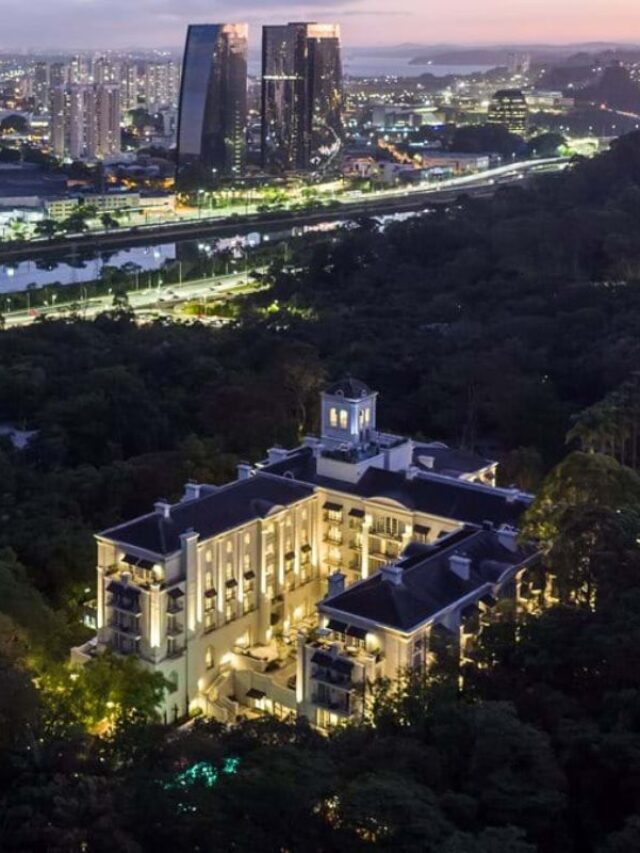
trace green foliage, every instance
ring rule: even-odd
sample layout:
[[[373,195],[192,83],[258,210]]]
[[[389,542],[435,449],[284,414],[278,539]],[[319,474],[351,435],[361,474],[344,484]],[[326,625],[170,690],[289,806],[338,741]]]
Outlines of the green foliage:
[[[124,720],[137,719],[153,722],[158,716],[158,709],[169,683],[158,673],[147,672],[133,657],[119,657],[108,652],[98,656],[81,667],[73,667],[67,664],[49,668],[39,677],[39,687],[45,712],[45,728],[50,736],[64,735],[75,727],[92,731],[103,725],[114,726]]]

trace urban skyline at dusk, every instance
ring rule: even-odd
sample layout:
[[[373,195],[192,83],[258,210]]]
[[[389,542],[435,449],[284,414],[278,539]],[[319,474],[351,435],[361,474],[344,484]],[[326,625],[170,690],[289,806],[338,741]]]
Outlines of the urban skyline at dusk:
[[[38,27],[34,27],[33,8],[15,0],[0,0],[3,25],[0,37],[0,49],[63,48],[72,46],[101,47],[180,47],[185,26],[193,21],[240,20],[248,22],[255,38],[264,20],[340,20],[346,46],[391,45],[408,42],[422,44],[449,42],[474,44],[547,42],[554,44],[587,41],[619,41],[629,43],[640,38],[640,14],[633,0],[589,0],[579,3],[573,0],[558,5],[552,0],[527,0],[510,7],[499,0],[490,0],[480,5],[473,0],[462,0],[434,11],[417,0],[404,0],[398,7],[390,8],[378,0],[325,0],[313,5],[297,2],[241,0],[230,5],[192,0],[140,0],[136,5],[119,0],[54,0],[38,10]]]

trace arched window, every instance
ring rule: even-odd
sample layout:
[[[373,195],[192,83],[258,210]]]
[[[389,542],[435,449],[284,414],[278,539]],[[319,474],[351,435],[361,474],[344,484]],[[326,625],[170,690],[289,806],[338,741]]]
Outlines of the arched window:
[[[213,668],[214,664],[214,658],[213,647],[209,645],[206,650],[205,659],[205,665],[207,670]]]
[[[340,409],[340,429],[348,429],[348,411],[345,409]]]
[[[337,410],[334,406],[330,410],[329,416],[330,426],[334,428],[338,426],[338,417]]]

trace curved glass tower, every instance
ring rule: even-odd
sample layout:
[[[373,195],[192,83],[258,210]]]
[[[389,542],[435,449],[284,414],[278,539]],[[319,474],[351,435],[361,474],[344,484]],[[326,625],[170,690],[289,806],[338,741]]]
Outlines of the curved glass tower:
[[[244,24],[189,25],[186,42],[181,89],[178,134],[176,189],[187,191],[210,187],[220,178],[241,177],[245,165],[247,110],[247,65],[248,25]]]

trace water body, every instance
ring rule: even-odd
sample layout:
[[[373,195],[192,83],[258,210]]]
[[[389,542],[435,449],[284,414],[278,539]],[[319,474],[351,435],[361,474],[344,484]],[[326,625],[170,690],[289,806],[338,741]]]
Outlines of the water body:
[[[440,78],[450,75],[467,75],[475,73],[488,71],[493,66],[447,65],[410,65],[407,57],[385,57],[360,55],[350,56],[348,50],[343,56],[343,68],[346,75],[357,77],[381,77],[385,76],[412,77],[417,77],[428,73]]]
[[[92,257],[83,256],[65,261],[58,261],[46,258],[39,261],[26,261],[15,264],[0,264],[0,294],[26,290],[29,285],[41,287],[51,284],[71,285],[98,280],[103,266],[121,267],[127,264],[136,264],[142,276],[144,271],[154,271],[176,261],[176,243],[167,243],[110,252],[97,253]]]
[[[85,253],[83,258],[60,260],[47,259],[37,262],[32,260],[13,264],[0,265],[0,295],[23,291],[30,286],[41,287],[52,284],[71,285],[99,280],[103,267],[122,267],[129,264],[137,264],[139,285],[145,287],[145,273],[175,267],[176,263],[198,255],[210,259],[213,252],[243,246],[253,247],[273,241],[294,239],[310,232],[329,232],[351,223],[347,218],[291,228],[238,234],[227,238],[202,238],[137,247],[126,250],[97,253],[89,256]],[[383,227],[393,221],[400,221],[421,214],[418,212],[405,212],[377,217]]]
[[[380,56],[375,53],[371,54],[351,53],[347,50],[343,50],[343,68],[344,74],[353,77],[417,77],[427,73],[440,77],[451,75],[466,75],[474,73],[487,71],[494,66],[486,65],[409,65],[410,57],[406,56]],[[253,76],[258,77],[262,71],[259,57],[249,57],[249,73]]]

